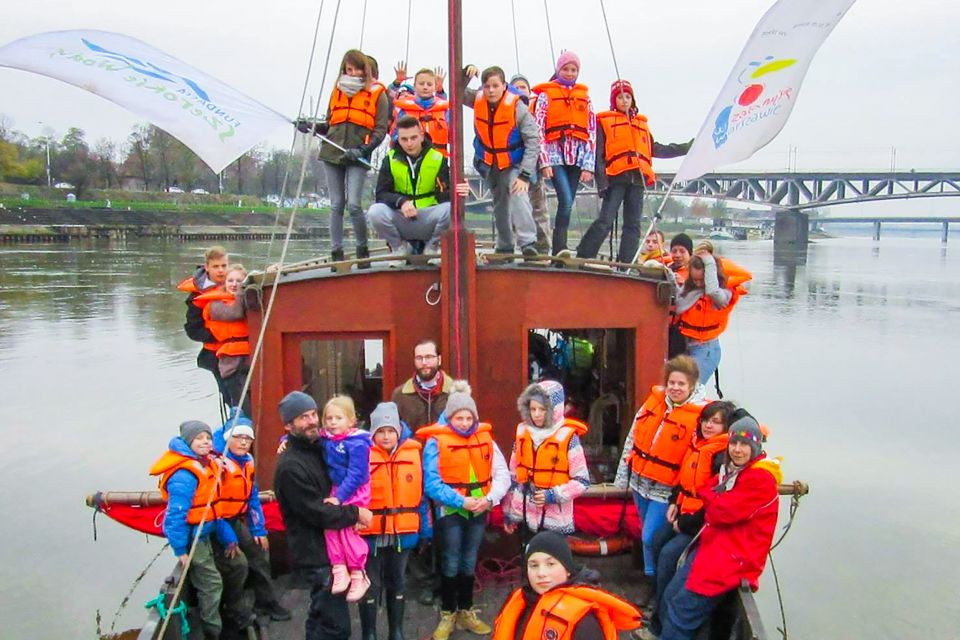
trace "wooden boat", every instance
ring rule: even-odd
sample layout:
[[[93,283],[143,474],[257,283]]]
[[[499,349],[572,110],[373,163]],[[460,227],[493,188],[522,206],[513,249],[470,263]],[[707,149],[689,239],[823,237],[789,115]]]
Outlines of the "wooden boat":
[[[515,395],[544,370],[561,379],[592,433],[583,439],[594,481],[612,481],[624,436],[637,406],[660,378],[667,348],[667,331],[672,287],[661,270],[598,260],[532,258],[478,253],[474,235],[465,227],[462,200],[454,198],[451,228],[443,240],[439,265],[414,256],[401,266],[384,267],[392,256],[336,262],[317,260],[276,267],[248,279],[247,301],[260,300],[262,309],[249,314],[250,336],[262,334],[261,350],[253,367],[250,400],[258,434],[254,451],[271,530],[271,555],[279,571],[286,567],[282,524],[270,493],[276,461],[276,443],[283,433],[276,406],[291,389],[305,390],[321,402],[334,393],[349,393],[355,399],[362,419],[412,373],[410,356],[419,339],[438,340],[446,373],[469,380],[484,420],[495,424],[495,436],[503,451],[510,448],[516,422]],[[87,503],[141,531],[156,532],[163,504],[156,492],[127,495],[96,494]],[[635,539],[638,529],[635,511],[623,492],[598,487],[578,503],[578,509],[620,512],[613,534],[621,532],[625,515]],[[734,601],[733,638],[763,638],[763,630],[750,589],[741,589]],[[462,125],[459,108],[451,110],[451,180],[457,184],[463,177]],[[622,576],[607,587],[638,595],[628,562],[604,557],[606,577]],[[449,0],[450,69],[460,69],[460,0]],[[301,629],[261,620],[260,637],[299,635]],[[154,607],[139,636],[143,640],[159,638],[162,613]],[[169,608],[181,576],[179,563],[161,589],[161,601]],[[163,639],[183,637],[181,623],[168,624]],[[412,622],[433,624],[433,615],[407,611]],[[450,95],[460,95],[460,77],[450,74]],[[497,590],[484,588],[487,597],[497,596]],[[783,491],[796,494],[800,489],[788,485]],[[516,545],[505,553],[516,556]],[[610,530],[595,531],[601,538]]]

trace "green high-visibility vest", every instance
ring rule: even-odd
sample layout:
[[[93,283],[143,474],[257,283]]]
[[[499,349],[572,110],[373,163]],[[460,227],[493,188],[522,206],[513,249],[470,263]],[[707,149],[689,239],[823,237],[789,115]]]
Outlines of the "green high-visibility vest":
[[[437,149],[430,148],[420,161],[416,178],[416,185],[411,184],[411,169],[406,159],[398,157],[394,149],[390,149],[388,153],[391,173],[393,177],[395,192],[413,197],[413,205],[418,208],[430,206],[438,204],[437,194],[437,180],[444,157]]]

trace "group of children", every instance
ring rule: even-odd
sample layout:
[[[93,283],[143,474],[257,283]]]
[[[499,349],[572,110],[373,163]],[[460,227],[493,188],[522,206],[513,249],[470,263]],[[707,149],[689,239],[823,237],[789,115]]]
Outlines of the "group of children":
[[[368,258],[367,227],[359,200],[372,153],[404,115],[416,117],[435,148],[445,155],[449,154],[449,109],[460,100],[474,111],[474,163],[492,193],[498,252],[513,253],[515,245],[527,256],[545,253],[573,256],[567,245],[571,211],[580,185],[596,180],[603,202],[599,214],[577,247],[577,257],[595,258],[622,205],[625,223],[617,261],[632,263],[639,245],[643,190],[655,183],[652,158],[684,155],[690,144],[660,145],[653,140],[646,118],[638,112],[631,83],[620,79],[611,84],[609,110],[596,114],[586,85],[579,83],[580,59],[573,51],[561,52],[550,80],[533,86],[520,74],[508,81],[503,69],[494,65],[481,71],[471,64],[463,69],[465,85],[474,77],[480,77],[481,89],[465,89],[463,96],[445,97],[442,71],[423,68],[414,73],[412,86],[408,84],[405,63],[398,63],[396,80],[387,87],[379,81],[376,60],[356,49],[346,52],[341,63],[339,78],[323,121],[298,120],[299,130],[321,136],[321,154],[330,195],[332,259],[343,260],[343,216],[346,209],[353,223],[358,258]],[[551,234],[543,186],[545,180],[551,181],[558,200]]]
[[[616,637],[616,630],[638,628],[641,616],[633,606],[601,590],[576,572],[563,535],[574,533],[573,503],[591,483],[580,439],[589,427],[565,415],[563,387],[547,379],[529,386],[518,398],[519,422],[508,463],[465,385],[455,385],[437,422],[411,433],[401,421],[395,402],[381,402],[371,414],[369,431],[359,428],[353,400],[335,395],[323,406],[320,444],[332,487],[324,503],[359,505],[374,515],[368,526],[323,530],[332,576],[329,591],[359,605],[362,640],[375,640],[378,604],[385,599],[390,640],[403,640],[405,570],[409,555],[420,539],[436,536],[440,556],[441,606],[433,640],[447,640],[456,628],[505,639],[546,631],[542,624],[583,628],[575,635],[582,640]],[[743,578],[756,585],[776,521],[779,466],[762,455],[763,432],[749,413],[724,402],[704,403],[696,362],[685,355],[667,361],[663,386],[655,386],[635,417],[626,441],[616,483],[631,491],[642,521],[644,572],[656,586],[643,634],[662,633],[662,638],[692,638],[722,597]],[[242,595],[247,572],[258,581],[257,604],[278,619],[290,614],[279,606],[269,582],[266,535],[249,449],[254,436],[251,423],[241,416],[229,419],[218,439],[203,422],[185,422],[166,453],[152,468],[169,503],[163,526],[175,554],[185,562],[193,537],[199,535],[190,570],[206,632],[216,638],[220,628],[219,608],[236,625],[250,624]],[[493,629],[479,617],[474,602],[476,560],[491,508],[501,504],[505,530],[529,541],[524,556],[526,582],[507,602]],[[563,599],[559,621],[544,620],[530,612],[555,607]],[[317,406],[311,397],[292,391],[283,403],[303,398],[302,406]],[[741,562],[733,567],[724,554],[732,548]],[[210,452],[219,438],[223,457]],[[688,560],[678,572],[677,562],[686,551]],[[246,557],[245,566],[238,570],[236,559]]]

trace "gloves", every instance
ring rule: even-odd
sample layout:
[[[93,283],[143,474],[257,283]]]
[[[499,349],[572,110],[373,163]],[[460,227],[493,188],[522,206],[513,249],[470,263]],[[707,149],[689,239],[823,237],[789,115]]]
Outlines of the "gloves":
[[[343,155],[343,159],[348,162],[352,162],[357,163],[363,158],[363,151],[359,148],[352,148],[345,151]]]
[[[301,133],[308,134],[316,133],[324,135],[328,132],[329,126],[325,121],[313,121],[309,119],[302,118],[295,121],[295,126]]]

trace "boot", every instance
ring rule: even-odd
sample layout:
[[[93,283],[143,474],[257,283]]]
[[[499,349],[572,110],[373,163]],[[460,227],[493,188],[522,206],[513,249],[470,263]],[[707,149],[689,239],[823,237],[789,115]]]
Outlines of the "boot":
[[[460,575],[456,578],[457,610],[470,610],[473,606],[473,596],[475,579],[473,575]]]
[[[462,609],[457,612],[456,623],[456,628],[467,630],[475,634],[482,635],[491,634],[492,628],[478,617],[478,611],[472,608],[470,609]]]
[[[361,630],[361,640],[376,640],[377,600],[371,597],[366,597],[358,603],[359,615]]]
[[[438,624],[432,635],[432,640],[449,640],[455,626],[457,615],[456,611],[447,611],[441,610],[440,615],[440,619]]]
[[[356,255],[357,259],[362,259],[369,258],[370,254],[369,249],[367,245],[357,245]],[[368,263],[358,264],[358,269],[370,269],[370,264]]]
[[[405,606],[405,602],[403,593],[388,591],[386,595],[386,602],[388,626],[388,640],[405,640],[403,630],[403,625]],[[364,637],[362,640],[375,640]]]
[[[332,580],[331,593],[335,595],[345,592],[350,585],[350,577],[346,566],[341,564],[332,565],[331,574],[332,572]]]
[[[458,609],[458,577],[451,577],[441,576],[440,585],[441,611],[454,612]]]
[[[366,594],[371,584],[364,570],[355,570],[350,572],[349,584],[349,588],[346,595],[346,602],[358,602]]]
[[[345,254],[342,248],[340,249],[335,249],[331,251],[331,255],[330,260],[336,262],[345,260]]]

